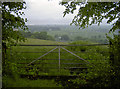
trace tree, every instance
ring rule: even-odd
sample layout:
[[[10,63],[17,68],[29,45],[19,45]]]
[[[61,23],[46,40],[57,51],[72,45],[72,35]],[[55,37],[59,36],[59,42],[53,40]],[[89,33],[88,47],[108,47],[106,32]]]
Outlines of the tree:
[[[77,8],[78,5],[79,7],[79,9],[77,14],[73,19],[71,25],[74,24],[77,26],[79,26],[79,28],[84,28],[89,26],[93,24],[98,24],[99,26],[101,22],[102,24],[103,19],[106,19],[109,24],[113,22],[112,27],[109,32],[114,32],[115,30],[119,30],[119,36],[118,37],[119,39],[117,40],[120,40],[120,32],[119,28],[120,30],[120,1],[118,2],[86,2],[88,3],[82,2],[74,2],[70,0],[71,1],[65,2],[61,2],[60,4],[65,6],[66,8],[64,12],[64,17],[67,14],[71,13],[75,13],[74,12]],[[114,58],[110,60],[115,60]],[[111,41],[110,44],[111,45],[112,45]],[[120,45],[119,46],[120,48]]]
[[[42,32],[38,32],[32,33],[32,37],[34,38],[46,40],[54,40],[54,38],[52,36],[48,35],[46,31],[40,31]]]
[[[74,24],[80,27],[80,28],[84,28],[93,24],[97,24],[100,25],[100,24],[103,20],[104,18],[107,19],[107,23],[111,23],[112,21],[117,20],[112,24],[113,26],[110,30],[110,31],[114,31],[118,29],[120,29],[120,25],[119,27],[120,21],[120,1],[118,2],[87,2],[85,5],[85,2],[73,2],[70,0],[67,2],[61,2],[60,4],[65,6],[66,10],[65,8],[65,11],[63,12],[65,17],[66,14],[73,13],[74,13],[74,12],[77,8],[78,5],[79,7],[79,9],[77,14],[72,21],[71,25],[72,24]]]
[[[80,36],[76,36],[74,39],[76,41],[81,40],[85,40],[87,39]]]
[[[42,33],[41,31],[39,37],[40,35],[40,39],[42,39],[46,40],[47,38],[47,32],[46,31],[42,31]]]
[[[62,35],[61,38],[61,40],[66,41],[70,40],[69,36],[65,34],[66,35]]]
[[[26,9],[25,2],[3,2],[2,5],[2,42],[4,46],[6,42],[10,43],[14,43],[18,41],[23,41],[25,40],[21,33],[18,31],[14,31],[14,29],[19,29],[26,30],[28,29],[26,25],[25,26],[25,22],[27,22],[27,19],[22,18],[21,16],[24,15],[24,11],[23,13],[22,9]]]
[[[55,41],[54,37],[50,36],[52,35],[47,35],[47,39],[45,40],[50,40]]]
[[[36,32],[33,34],[35,38],[39,39],[43,39],[46,40],[47,38],[47,32],[43,31],[41,32]]]
[[[24,2],[2,2],[1,6],[2,8],[2,57],[3,61],[2,59],[3,67],[4,71],[3,69],[3,76],[4,74],[5,73],[9,71],[7,69],[6,72],[4,67],[9,66],[7,63],[7,66],[5,62],[7,61],[8,62],[6,59],[7,59],[6,56],[6,49],[8,45],[15,44],[19,41],[25,41],[25,38],[24,38],[19,30],[19,29],[26,30],[28,29],[26,25],[25,26],[25,22],[27,22],[27,19],[22,18],[21,16],[24,15],[24,11],[23,13],[22,9],[26,9],[26,5],[25,7],[26,3]],[[18,31],[15,31],[15,29],[18,29]]]
[[[75,10],[77,10],[77,5],[79,8],[77,15],[73,18],[71,25],[74,24],[80,28],[85,28],[93,24],[97,24],[100,25],[104,19],[106,19],[108,24],[112,23],[112,27],[109,32],[114,32],[115,30],[119,30],[119,36],[118,34],[118,36],[114,36],[114,37],[113,41],[112,39],[108,37],[109,39],[110,45],[109,49],[110,47],[110,53],[111,51],[110,55],[113,57],[110,57],[110,60],[112,60],[112,64],[116,66],[117,66],[117,68],[115,67],[114,66],[115,76],[113,77],[117,77],[111,80],[114,81],[113,88],[119,89],[120,78],[119,75],[120,77],[119,73],[120,74],[119,70],[118,66],[119,68],[120,62],[120,55],[119,57],[120,51],[120,32],[119,28],[120,30],[120,1],[116,2],[86,2],[88,3],[82,2],[74,2],[71,0],[70,0],[67,2],[62,1],[60,4],[64,6],[65,6],[64,17],[66,14],[73,13],[74,13]]]
[[[26,31],[28,32],[21,31],[22,35],[26,38],[29,38],[34,34],[29,31]]]

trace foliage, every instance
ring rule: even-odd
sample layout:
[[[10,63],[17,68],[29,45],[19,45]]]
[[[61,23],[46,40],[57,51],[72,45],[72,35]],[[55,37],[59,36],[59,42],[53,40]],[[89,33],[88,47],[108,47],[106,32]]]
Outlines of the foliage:
[[[17,75],[16,68],[16,64],[12,62],[11,63],[11,59],[12,58],[8,57],[7,50],[5,49],[10,49],[10,47],[8,46],[15,44],[19,43],[17,42],[20,41],[25,41],[25,38],[24,38],[19,30],[22,29],[22,30],[26,30],[28,29],[26,25],[25,26],[25,22],[27,22],[27,19],[22,18],[22,15],[24,15],[24,12],[21,10],[26,9],[26,5],[25,7],[26,3],[24,2],[2,2],[1,6],[2,8],[2,60],[3,58],[2,63],[2,70],[3,76],[9,76],[14,79],[16,79]]]
[[[47,36],[47,32],[39,32],[41,33],[36,32],[35,34],[36,38],[42,39],[46,40]]]
[[[112,61],[112,64],[119,65],[120,65],[120,59],[119,61],[120,55],[119,56],[120,52],[120,35],[115,35],[114,33],[113,37],[114,38],[112,38],[107,35],[108,40],[109,39],[110,43],[109,47],[111,49],[109,49],[111,54],[110,58],[111,56],[110,60]]]
[[[73,39],[76,41],[82,40],[86,40],[87,39],[80,36],[77,36]]]
[[[105,17],[106,20],[107,18],[107,23],[110,23],[114,21],[115,19],[116,21],[111,25],[113,26],[110,30],[110,31],[114,31],[118,29],[120,29],[119,25],[120,23],[120,8],[119,10],[120,6],[120,2],[86,2],[88,3],[82,2],[76,2],[69,0],[71,1],[65,2],[64,1],[60,3],[60,4],[65,6],[64,17],[66,14],[73,13],[74,13],[75,10],[77,10],[77,6],[79,6],[79,9],[77,14],[74,18],[71,24],[76,24],[74,25],[81,27],[79,28],[84,28],[88,26],[93,24],[97,24],[99,25]]]
[[[113,86],[117,86],[114,88],[119,89],[120,79],[120,67],[119,69],[120,63],[120,35],[118,35],[114,34],[113,37],[114,38],[110,38],[108,35],[107,37],[110,41],[109,49],[110,53],[110,60],[113,67],[114,65],[115,77],[114,75],[112,81],[114,82],[113,85]]]
[[[85,47],[85,52],[82,51],[80,53],[76,53],[76,55],[80,56],[80,57],[85,59],[87,60],[92,64],[96,66],[88,65],[83,65],[88,67],[87,72],[84,72],[87,70],[78,70],[84,73],[77,73],[77,71],[76,71],[72,74],[71,75],[71,70],[67,70],[63,69],[59,70],[61,71],[59,74],[58,69],[52,69],[48,67],[58,67],[58,62],[58,60],[46,60],[49,59],[54,59],[58,58],[58,53],[54,53],[54,57],[52,52],[40,59],[47,59],[45,60],[39,60],[34,63],[43,63],[44,65],[41,64],[35,65],[36,64],[29,66],[33,68],[31,68],[28,73],[24,70],[26,69],[20,68],[21,67],[25,67],[25,64],[17,64],[16,66],[18,67],[16,72],[19,74],[31,74],[35,76],[40,75],[44,75],[48,76],[52,75],[60,75],[64,76],[72,75],[79,76],[79,78],[73,79],[56,79],[58,80],[56,83],[62,84],[64,87],[73,88],[73,85],[75,85],[75,87],[79,87],[85,85],[85,86],[87,85],[102,86],[102,85],[105,82],[106,85],[107,81],[106,83],[107,80],[105,80],[110,78],[108,77],[110,76],[106,75],[107,73],[110,74],[108,71],[110,70],[110,65],[109,67],[107,56],[101,55],[101,53],[102,51],[104,55],[104,51],[108,48],[106,47]],[[20,52],[47,52],[55,47],[34,47],[28,46],[30,47],[19,46],[15,46],[17,47],[12,47],[12,53],[15,54],[11,56],[14,58],[10,59],[15,62],[13,63],[20,63],[22,62],[29,63],[39,57],[45,53],[17,53]],[[72,58],[76,60],[61,60],[61,63],[85,63],[82,61],[80,61],[75,57],[69,53],[62,53],[62,52],[66,52],[65,51],[61,49],[61,54],[61,59],[67,59]],[[32,41],[32,44],[63,44],[62,42],[46,41],[47,40],[32,39],[29,38],[24,44],[31,44]],[[71,51],[77,50],[75,51],[80,51],[81,48],[82,50],[82,47],[78,48],[80,47],[72,48],[74,47],[67,47],[65,48]],[[81,41],[77,41],[70,44],[93,44],[93,43]],[[8,82],[3,82],[9,84],[6,86],[14,85],[15,87],[17,83],[18,85],[18,80],[21,79],[17,77],[16,81],[17,81],[15,85],[13,84],[15,83]],[[22,79],[25,83],[24,85],[20,84],[19,86],[28,86],[26,85],[32,86],[32,85],[29,85],[26,81],[30,82],[32,81],[25,79],[27,80]],[[69,67],[82,66],[82,65],[61,65],[61,67]],[[44,64],[45,63],[57,63],[57,64],[52,65],[50,64]],[[58,52],[58,48],[57,50],[53,51],[54,52]],[[33,83],[33,85],[34,86],[39,86],[37,85]],[[36,68],[39,67],[43,70],[38,69]],[[100,77],[101,81],[97,81]],[[103,78],[103,76],[109,76],[107,77]],[[103,80],[103,83],[101,84],[100,82],[102,82]],[[8,68],[7,66],[6,71]],[[93,80],[96,79],[96,81]],[[16,69],[12,70],[13,71]],[[33,80],[36,81],[38,80]],[[45,85],[47,82],[46,80],[46,82]],[[8,77],[7,79],[9,79]],[[12,81],[11,79],[10,81]],[[99,53],[96,53],[97,52]],[[105,66],[102,66],[103,65]],[[104,69],[105,68],[107,69]],[[93,76],[94,75],[96,76]],[[69,81],[66,81],[67,80]],[[98,83],[100,84],[97,84]]]
[[[17,80],[12,80],[14,79],[8,76],[4,76],[3,79],[3,86],[1,87],[6,88],[10,88],[15,89],[17,87],[22,87],[20,88],[24,87],[22,88],[27,87],[29,87],[31,89],[32,87],[32,89],[36,87],[39,88],[37,87],[42,88],[50,88],[54,87],[58,88],[59,87],[63,87],[61,85],[56,83],[52,78],[52,80],[48,80],[44,79],[45,80],[41,79],[35,80],[31,80],[24,78],[26,79],[20,78],[18,76]]]
[[[109,32],[111,31],[114,32],[114,31],[120,29],[120,1],[116,2],[86,2],[88,3],[82,2],[76,2],[69,0],[71,1],[65,2],[64,1],[60,3],[60,4],[65,6],[64,17],[66,14],[73,13],[74,13],[75,10],[77,10],[77,6],[79,6],[79,9],[77,14],[72,21],[71,25],[72,24],[76,24],[75,25],[80,27],[78,28],[85,28],[93,24],[98,24],[99,26],[101,22],[102,24],[103,19],[106,19],[108,24],[112,23],[112,27]],[[115,79],[110,80],[115,82],[115,84],[108,84],[109,88],[112,85],[113,88],[115,88],[119,89],[120,78],[119,76],[120,72],[118,72],[119,70],[118,66],[120,62],[119,62],[120,57],[119,55],[120,51],[119,47],[120,49],[120,30],[119,30],[119,34],[118,36],[114,36],[114,39],[113,39],[109,37],[108,38],[110,42],[109,48],[110,50],[110,60],[112,61],[112,65],[115,65],[111,67],[113,67],[115,72],[114,73],[117,78],[114,80]],[[102,80],[103,84],[102,86],[106,86],[106,85]],[[102,79],[105,77],[103,76],[104,77],[100,79]],[[117,67],[117,68],[115,67],[116,65]],[[105,70],[104,67],[103,70]],[[95,73],[94,71],[93,73]],[[98,82],[97,80],[96,82]],[[95,75],[94,76],[95,78]]]
[[[37,31],[35,32],[46,31],[54,31],[55,30],[60,31],[63,27],[61,29],[61,25],[27,25],[29,30],[33,33],[33,32]]]
[[[67,35],[62,35],[61,38],[61,40],[66,41],[70,40],[69,39],[69,36]]]
[[[21,31],[22,35],[27,38],[35,38],[45,40],[53,40],[54,42],[54,38],[52,36],[48,35],[46,31],[37,32],[33,33],[29,32],[25,32]]]
[[[12,80],[15,80],[18,76],[17,65],[18,64],[16,64],[14,59],[18,58],[17,57],[17,54],[15,57],[13,52],[12,54],[11,51],[7,51],[5,55],[6,57],[7,55],[6,60],[4,60],[5,63],[3,67],[4,68],[3,73],[2,71],[3,76],[9,76],[14,79]]]
[[[6,42],[11,43],[15,43],[16,40],[16,43],[19,39],[19,41],[23,41],[25,40],[21,33],[18,31],[14,31],[14,29],[18,29],[27,30],[27,25],[26,27],[25,22],[28,20],[23,18],[20,16],[24,15],[24,11],[23,13],[22,9],[26,9],[25,2],[3,2],[2,5],[2,38],[3,36],[2,40],[5,44]]]
[[[78,87],[78,88],[83,87],[84,87],[84,86],[88,88],[89,87],[96,88],[94,89],[99,88],[110,88],[111,84],[111,76],[113,76],[115,72],[113,70],[108,62],[104,60],[105,61],[101,61],[97,60],[99,61],[93,61],[95,60],[92,61],[91,59],[90,63],[92,64],[88,65],[88,67],[87,72],[84,72],[79,74],[80,78],[71,80],[73,83],[74,84],[80,85]]]
[[[28,38],[32,36],[32,33],[28,31],[27,32],[21,31],[22,35],[26,38]]]
[[[79,30],[79,28],[77,26],[73,25],[72,26],[66,25],[48,25],[50,26],[46,25],[36,25],[38,26],[34,25],[30,26],[28,24],[29,28],[29,29],[32,35],[34,32],[40,32],[44,31],[40,29],[43,28],[41,29],[46,29],[46,27],[51,27],[51,26],[55,28],[56,27],[60,28],[62,30],[57,30],[57,28],[53,30],[46,30],[48,31],[44,30],[46,31],[48,35],[52,36],[56,41],[60,41],[60,40],[59,36],[60,37],[63,35],[68,35],[69,39],[70,40],[64,42],[68,42],[80,40],[91,40],[93,42],[103,43],[107,43],[107,37],[106,39],[105,34],[109,32],[109,29],[112,27],[109,25],[100,25],[102,26],[93,25],[89,27],[82,30],[83,29]],[[80,39],[76,39],[78,36],[83,37]],[[33,34],[31,38],[34,38],[34,36]],[[117,31],[114,32],[117,33]],[[27,34],[26,32],[26,34],[25,37]],[[63,41],[62,39],[61,41]]]
[[[79,76],[79,78],[73,79],[69,79],[69,80],[65,86],[65,87],[70,88],[91,88],[95,89],[104,88],[110,88],[112,86],[111,83],[111,76],[115,76],[115,72],[113,68],[109,62],[109,57],[108,57],[109,55],[105,53],[108,52],[107,47],[101,47],[103,46],[97,47],[99,46],[94,47],[90,46],[91,47],[87,46],[79,46],[81,47],[77,46],[79,47],[68,47],[66,48],[74,52],[75,51],[81,51],[80,53],[76,53],[77,55],[86,60],[89,61],[89,64],[85,65],[88,67],[87,70],[83,69],[84,70],[78,70],[82,72],[78,74],[76,70],[73,74],[77,76]],[[94,43],[78,41],[76,42],[70,43],[73,45],[78,44],[76,45],[81,44],[85,45],[88,44],[92,44]]]
[[[55,40],[51,35],[47,35],[47,39],[45,40],[50,40],[54,41]]]
[[[75,51],[79,51],[83,52],[89,49],[88,48],[87,46],[71,46],[73,47],[68,47],[69,50]],[[90,44],[90,42],[84,41],[76,41],[69,44],[72,45],[83,45]]]

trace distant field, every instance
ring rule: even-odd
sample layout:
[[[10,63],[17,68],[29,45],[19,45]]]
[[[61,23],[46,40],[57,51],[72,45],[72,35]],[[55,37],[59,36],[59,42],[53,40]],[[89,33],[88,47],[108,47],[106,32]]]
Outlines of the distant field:
[[[22,44],[29,44],[42,45],[52,45],[55,44],[53,45],[62,44],[69,44],[66,42],[59,42],[55,41],[43,40],[30,38],[26,38],[28,39],[24,42],[19,43]]]
[[[84,29],[80,29],[76,26],[62,25],[49,25],[51,26],[45,25],[37,25],[39,26],[35,25],[28,25],[29,30],[32,32],[37,32],[46,31],[48,34],[49,35],[55,38],[55,40],[60,41],[59,39],[58,37],[65,35],[66,35],[70,38],[67,40],[65,40],[66,42],[70,42],[73,41],[71,42],[78,40],[89,40],[95,42],[103,43],[107,43],[106,33],[108,33],[110,28],[112,27],[109,25],[102,25],[100,26],[94,25]],[[63,41],[64,41],[64,40],[60,40]]]

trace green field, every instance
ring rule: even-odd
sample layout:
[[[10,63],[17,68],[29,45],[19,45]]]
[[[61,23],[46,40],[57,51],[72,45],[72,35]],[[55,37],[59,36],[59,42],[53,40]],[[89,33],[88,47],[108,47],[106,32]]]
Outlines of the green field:
[[[48,80],[36,79],[38,80],[30,80],[26,78],[20,78],[20,76],[21,74],[37,76],[39,75],[46,76],[71,76],[77,75],[77,76],[82,72],[86,71],[84,70],[78,69],[73,71],[74,70],[66,69],[69,67],[89,67],[95,63],[95,62],[103,64],[108,63],[108,50],[107,46],[103,46],[97,47],[99,46],[94,46],[86,47],[88,46],[80,47],[73,47],[69,46],[67,47],[63,47],[70,51],[82,58],[88,61],[89,63],[84,62],[86,61],[81,60],[77,57],[69,53],[62,49],[59,51],[61,52],[60,55],[60,70],[59,67],[59,53],[58,55],[59,50],[57,49],[54,50],[52,54],[52,52],[41,58],[33,63],[33,65],[26,65],[28,64],[39,57],[56,47],[38,46],[12,46],[12,51],[7,50],[8,54],[7,57],[8,57],[10,61],[9,62],[12,68],[13,74],[17,74],[16,81],[17,82],[10,82],[13,81],[12,78],[6,76],[3,81],[5,85],[6,86],[11,87],[9,86],[14,87],[18,86],[21,87],[28,87],[26,86],[33,87],[62,87],[62,85],[58,84],[54,79]],[[30,38],[24,43],[20,43],[23,44],[33,44],[38,45],[45,44],[43,45],[64,44],[95,44],[91,42],[82,41],[79,41],[71,43],[59,42],[54,41],[50,41],[35,39],[30,39]],[[77,64],[69,64],[72,63],[80,63],[79,65]],[[65,60],[65,59],[69,59],[70,60]],[[68,67],[65,69],[63,68]],[[79,74],[78,71],[80,72]],[[21,63],[23,64],[20,64]],[[55,64],[52,64],[53,63]],[[71,73],[72,72],[72,75]],[[7,80],[9,81],[6,81]]]
[[[22,42],[19,44],[29,44],[42,45],[54,45],[52,44],[56,45],[63,44],[69,44],[66,42],[60,42],[52,41],[46,40],[48,41],[44,40],[36,39],[31,38],[27,38],[26,42]]]

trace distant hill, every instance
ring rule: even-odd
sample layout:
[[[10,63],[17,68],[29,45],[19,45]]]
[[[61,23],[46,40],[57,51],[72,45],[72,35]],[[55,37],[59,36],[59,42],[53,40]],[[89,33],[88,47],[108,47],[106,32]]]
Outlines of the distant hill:
[[[76,30],[80,29],[76,26],[72,25],[73,26],[67,25],[28,25],[28,27],[31,32],[36,32],[45,31],[49,31],[53,30],[51,31],[56,30],[73,30],[71,29]],[[109,25],[99,25],[101,26],[95,25],[91,25],[93,26],[90,26],[82,30],[86,30],[93,31],[102,32],[106,33],[110,31],[108,30],[112,27]]]
[[[87,28],[85,28],[85,30],[94,31],[107,33],[109,32],[109,29],[111,29],[111,25],[99,25],[101,26],[95,25],[93,25]]]
[[[107,43],[108,41],[106,37],[106,33],[108,33],[111,28],[111,25],[103,25],[97,26],[99,25],[93,25],[88,27],[84,29],[78,29],[80,28],[74,25],[70,26],[71,25],[28,25],[29,31],[32,33],[29,33],[33,35],[29,36],[29,37],[33,38],[36,37],[34,32],[38,32],[38,33],[42,31],[46,31],[48,35],[55,39],[55,41],[66,42],[71,42],[81,40],[85,40],[95,42],[103,43]],[[26,33],[24,34],[28,35],[30,34]],[[111,37],[113,36],[111,35],[110,35]],[[116,32],[117,34],[117,31]]]
[[[43,31],[56,30],[60,30],[61,29],[60,26],[53,25],[55,26],[47,25],[28,25],[29,30],[32,32],[38,32]]]

